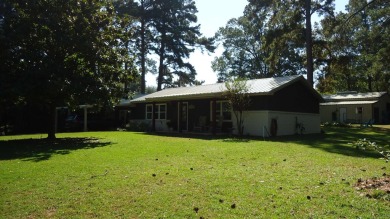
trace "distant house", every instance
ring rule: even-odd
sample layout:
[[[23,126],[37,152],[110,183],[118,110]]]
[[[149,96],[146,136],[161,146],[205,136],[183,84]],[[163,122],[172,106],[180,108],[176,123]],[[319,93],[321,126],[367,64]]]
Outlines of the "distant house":
[[[223,91],[226,90],[224,83],[206,85],[165,89],[161,91],[137,98],[126,103],[122,103],[120,107],[123,111],[128,112],[128,118],[131,123],[146,124],[150,130],[163,131],[189,132],[222,133],[236,132],[234,115],[228,108],[228,103],[222,96]],[[308,83],[302,76],[289,76],[284,77],[249,80],[247,83],[251,100],[251,106],[244,114],[244,134],[255,136],[284,135],[290,135],[298,133],[320,133],[320,125],[319,104],[322,98]]]
[[[368,123],[366,122],[376,123],[389,124],[390,108],[390,95],[386,92],[371,92],[367,93],[347,92],[331,95],[323,95],[325,102],[320,104],[321,122],[329,122],[352,123]]]

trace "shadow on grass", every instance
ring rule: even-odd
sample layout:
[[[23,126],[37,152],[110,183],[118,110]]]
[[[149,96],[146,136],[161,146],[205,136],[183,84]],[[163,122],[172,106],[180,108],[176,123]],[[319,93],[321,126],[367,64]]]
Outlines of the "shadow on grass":
[[[350,143],[352,143],[360,139],[365,138],[382,146],[388,145],[390,141],[390,129],[375,127],[364,128],[356,127],[324,127],[325,133],[323,134],[315,134],[284,136],[268,138],[264,141],[287,143],[294,143],[321,150],[331,153],[341,154],[341,155],[357,157],[366,157],[377,158],[381,157],[377,152],[371,151],[365,151],[357,149]],[[227,143],[241,143],[257,141],[262,142],[265,140],[261,137],[253,137],[235,138],[228,135],[205,135],[193,133],[143,133],[141,134],[166,137],[189,138],[205,140],[221,140]]]
[[[64,155],[68,154],[72,151],[82,149],[90,149],[94,148],[107,146],[111,144],[110,142],[101,142],[96,138],[59,138],[54,140],[42,139],[24,139],[14,140],[0,141],[0,160],[6,160],[21,159],[25,161],[34,161],[36,162],[48,160],[54,155]]]
[[[171,137],[178,138],[194,139],[205,140],[221,140],[229,138],[229,135],[220,134],[216,135],[212,135],[211,133],[198,133],[186,132],[182,133],[176,132],[139,132],[139,134],[149,136]]]
[[[246,136],[240,137],[235,135],[224,133],[219,133],[215,135],[214,135],[210,133],[203,133],[189,132],[185,133],[171,132],[140,132],[140,134],[153,136],[168,137],[180,138],[189,139],[210,140],[220,140],[227,143],[232,143],[249,142],[253,140],[256,141],[260,139],[257,137],[250,137]]]
[[[380,158],[381,157],[376,151],[361,150],[357,149],[351,144],[357,140],[365,138],[382,146],[386,146],[390,140],[390,129],[370,128],[366,128],[364,129],[356,127],[347,128],[335,127],[327,127],[324,134],[299,135],[282,137],[275,138],[269,140],[276,142],[290,142],[299,144],[304,145],[308,147],[319,149],[327,152],[345,155],[347,156],[362,157]]]

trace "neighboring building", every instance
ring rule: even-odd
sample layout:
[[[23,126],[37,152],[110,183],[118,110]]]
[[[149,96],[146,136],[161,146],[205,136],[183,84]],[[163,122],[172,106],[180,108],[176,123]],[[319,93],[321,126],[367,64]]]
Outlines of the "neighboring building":
[[[386,92],[373,92],[367,93],[347,92],[331,95],[323,95],[325,102],[320,104],[320,108],[321,120],[322,123],[327,122],[354,123],[358,124],[370,122],[371,123],[389,124],[390,108],[390,95]]]
[[[234,114],[228,110],[228,103],[222,96],[223,91],[226,90],[224,83],[205,85],[188,87],[170,88],[132,100],[128,103],[121,103],[120,110],[129,112],[128,117],[131,123],[146,124],[150,130],[162,131],[195,132],[207,132],[212,133],[223,132],[227,133],[232,132],[236,134]],[[254,136],[269,136],[271,132],[274,135],[290,135],[300,133],[320,133],[320,125],[319,104],[323,98],[308,83],[302,76],[289,76],[284,77],[249,80],[247,82],[251,99],[251,104],[248,110],[244,112],[244,134]]]

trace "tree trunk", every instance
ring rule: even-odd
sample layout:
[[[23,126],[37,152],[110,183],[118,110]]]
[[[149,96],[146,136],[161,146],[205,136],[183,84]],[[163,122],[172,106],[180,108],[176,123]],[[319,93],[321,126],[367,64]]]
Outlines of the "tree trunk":
[[[241,137],[243,136],[243,129],[244,131],[243,124],[243,120],[242,111],[239,111],[233,110],[234,115],[236,119],[236,123],[238,135]]]
[[[56,130],[56,118],[57,120],[56,112],[56,108],[55,104],[50,104],[49,107],[49,114],[48,131],[48,139],[56,139],[56,134],[55,136]]]
[[[145,79],[146,71],[145,65],[146,59],[146,55],[147,51],[146,47],[145,24],[146,26],[144,7],[144,1],[141,1],[142,14],[141,21],[141,57],[141,94],[145,94],[146,88],[146,83]]]
[[[312,87],[314,85],[313,74],[313,58],[312,49],[313,45],[312,38],[311,16],[311,0],[305,0],[305,4],[306,24],[306,43],[307,63],[307,80]]]
[[[159,68],[157,86],[157,91],[163,90],[162,89],[162,85],[164,73],[164,61],[165,43],[166,34],[167,33],[163,32],[161,38],[161,43],[159,53]]]
[[[368,88],[369,92],[372,92],[373,88],[372,90],[372,84],[373,78],[370,73],[368,76]]]

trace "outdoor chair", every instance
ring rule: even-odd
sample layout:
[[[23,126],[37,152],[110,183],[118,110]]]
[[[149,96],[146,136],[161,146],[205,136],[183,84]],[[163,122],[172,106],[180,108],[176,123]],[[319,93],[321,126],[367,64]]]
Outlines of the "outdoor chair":
[[[376,120],[371,119],[370,120],[361,124],[361,127],[372,127],[375,121]]]

